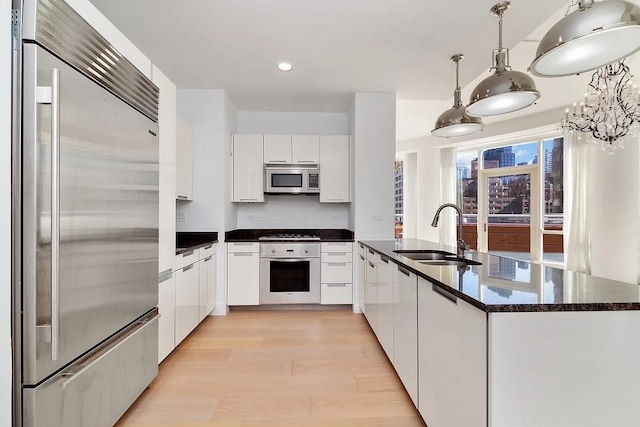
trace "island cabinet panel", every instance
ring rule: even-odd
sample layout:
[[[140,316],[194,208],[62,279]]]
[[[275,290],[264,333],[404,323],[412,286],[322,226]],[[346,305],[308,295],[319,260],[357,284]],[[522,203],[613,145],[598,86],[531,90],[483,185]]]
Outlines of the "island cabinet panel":
[[[417,276],[411,273],[403,267],[394,264],[393,297],[393,365],[404,386],[416,407],[418,406],[418,351],[417,346],[418,342],[417,311]]]
[[[367,258],[365,269],[364,299],[365,311],[365,316],[371,328],[377,337],[377,329],[378,309],[377,305],[378,301],[377,289],[378,277],[378,273],[376,264]]]
[[[434,285],[423,278],[418,278],[418,342],[419,372],[419,410],[428,427],[487,427],[487,318],[486,313]]]
[[[357,291],[359,306],[361,310],[366,316],[365,294],[365,279],[367,262],[364,255],[364,251],[359,252],[357,260],[358,269],[357,280]]]
[[[489,315],[490,363],[489,392],[491,397],[489,409],[489,427],[523,426],[573,427],[632,426],[640,425],[637,407],[640,389],[640,311],[634,311],[494,313]]]
[[[390,361],[393,361],[394,348],[393,347],[394,341],[393,337],[394,329],[393,306],[393,291],[394,285],[393,280],[395,265],[385,257],[381,257],[378,270],[378,282],[377,286],[378,290],[377,294],[378,298],[378,312],[377,327],[378,339],[386,354]]]

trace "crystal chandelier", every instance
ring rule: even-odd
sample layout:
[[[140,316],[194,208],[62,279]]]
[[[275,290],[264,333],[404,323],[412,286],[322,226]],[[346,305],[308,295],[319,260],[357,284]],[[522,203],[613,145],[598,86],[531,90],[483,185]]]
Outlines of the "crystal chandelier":
[[[593,75],[584,102],[573,104],[573,108],[568,108],[561,123],[561,127],[564,132],[571,134],[578,131],[578,139],[584,139],[595,144],[602,150],[607,151],[611,154],[615,149],[623,147],[623,143],[626,136],[637,136],[640,119],[640,96],[637,86],[633,86],[632,75],[623,60],[605,66],[597,70]]]

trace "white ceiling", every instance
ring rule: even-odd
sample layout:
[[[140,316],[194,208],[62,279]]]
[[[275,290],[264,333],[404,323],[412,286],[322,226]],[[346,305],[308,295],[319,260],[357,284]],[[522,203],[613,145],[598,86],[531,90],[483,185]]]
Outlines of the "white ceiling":
[[[434,111],[448,104],[454,87],[453,66],[449,61],[450,55],[460,52],[465,54],[461,75],[462,86],[489,69],[492,50],[497,44],[497,20],[489,14],[489,9],[497,0],[184,0],[91,0],[106,16],[181,88],[226,89],[238,110],[301,111],[347,111],[353,93],[362,91],[397,92],[399,100],[446,100],[429,105]],[[566,4],[566,0],[514,0],[505,20],[505,44],[511,48],[530,34],[550,16]],[[421,121],[422,135],[427,134],[432,124],[419,117],[420,107],[406,107],[407,115]],[[295,69],[287,75],[278,71],[275,64],[280,61],[290,61]],[[399,114],[405,108],[399,102]]]

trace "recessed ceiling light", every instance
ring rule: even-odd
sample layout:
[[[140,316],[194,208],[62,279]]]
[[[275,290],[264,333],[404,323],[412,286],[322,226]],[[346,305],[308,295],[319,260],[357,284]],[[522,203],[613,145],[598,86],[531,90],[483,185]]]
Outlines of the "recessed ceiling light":
[[[277,66],[280,71],[286,72],[291,71],[293,67],[292,64],[285,62],[279,62]]]

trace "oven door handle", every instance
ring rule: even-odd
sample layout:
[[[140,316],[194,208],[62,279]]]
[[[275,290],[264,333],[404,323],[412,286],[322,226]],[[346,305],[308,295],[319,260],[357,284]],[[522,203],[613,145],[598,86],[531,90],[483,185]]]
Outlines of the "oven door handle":
[[[267,257],[262,259],[266,259],[270,261],[287,262],[291,263],[302,262],[311,262],[316,259],[319,259],[319,257],[315,258],[271,258]]]

